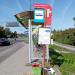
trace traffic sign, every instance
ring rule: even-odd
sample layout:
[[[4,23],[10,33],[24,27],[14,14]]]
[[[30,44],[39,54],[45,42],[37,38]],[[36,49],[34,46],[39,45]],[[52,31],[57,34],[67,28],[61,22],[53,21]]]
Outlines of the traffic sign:
[[[50,5],[46,4],[34,4],[34,8],[39,9],[43,9],[44,10],[44,14],[45,18],[44,16],[45,19],[44,24],[45,22],[45,27],[50,27],[51,26],[52,18],[52,7]]]
[[[34,22],[37,22],[44,23],[44,10],[42,9],[35,9],[34,14]]]

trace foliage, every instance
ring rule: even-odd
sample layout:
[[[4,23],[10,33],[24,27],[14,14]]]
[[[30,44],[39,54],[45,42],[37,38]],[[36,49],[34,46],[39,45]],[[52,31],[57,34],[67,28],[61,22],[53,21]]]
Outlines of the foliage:
[[[0,38],[5,37],[6,37],[4,28],[2,27],[0,27]]]
[[[17,32],[12,33],[14,32],[12,32],[10,36],[10,38],[17,38]]]
[[[67,54],[62,53],[62,57],[63,56],[65,61],[64,62],[60,67],[60,71],[62,72],[62,75],[75,75],[75,54],[69,53],[65,53]]]
[[[6,28],[0,27],[0,38],[8,38],[6,37],[11,38],[17,38],[17,32],[15,31],[16,32],[11,32],[9,28]]]
[[[62,74],[63,75],[75,75],[75,53],[74,52],[72,53],[73,52],[66,53],[61,53],[63,52],[60,53],[61,57],[60,56],[55,59],[63,59],[63,61],[59,68]],[[55,45],[51,46],[48,47],[51,48],[54,50],[57,49],[55,50],[62,51],[67,51],[64,47],[64,49],[59,47]],[[56,52],[52,54],[50,52],[50,55],[55,55],[55,53],[60,54]],[[60,60],[57,61],[60,62]]]
[[[53,46],[49,46],[49,55],[51,59],[50,63],[53,65],[56,65],[61,66],[62,63],[63,65],[64,60],[62,55],[55,51]]]
[[[56,31],[52,32],[54,33],[53,37],[54,41],[55,41],[65,44],[74,45],[75,47],[75,28],[70,28],[70,29],[62,31]]]

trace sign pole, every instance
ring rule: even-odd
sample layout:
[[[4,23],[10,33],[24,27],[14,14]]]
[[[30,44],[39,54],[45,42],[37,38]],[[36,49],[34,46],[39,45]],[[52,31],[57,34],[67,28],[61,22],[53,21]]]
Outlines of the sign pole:
[[[42,51],[43,49],[43,59],[42,61],[43,65],[42,63],[43,68],[45,68],[45,62],[46,50],[46,45],[44,43],[43,47]],[[46,11],[45,9],[45,14],[44,18],[45,22],[44,23],[44,28],[46,25]],[[43,69],[43,75],[45,75],[45,73]]]
[[[49,49],[47,44],[46,47],[47,51],[46,49],[47,53],[46,52],[47,56],[46,54],[47,57],[47,62],[48,64],[49,54]]]
[[[29,64],[31,61],[31,23],[30,18],[28,22],[29,26]]]
[[[45,45],[42,45],[42,54],[43,52],[42,59],[42,63],[43,71],[43,75],[45,75],[44,69],[45,65]]]
[[[49,27],[50,28],[50,25],[51,25],[51,18],[52,18],[52,7],[46,4],[34,4],[34,7],[38,9],[38,11],[36,11],[34,16],[34,22],[41,22],[44,23],[44,25],[43,28],[46,28]],[[46,59],[46,54],[47,54],[47,62],[48,62],[48,58],[49,58],[49,49],[48,49],[48,45],[46,46],[46,44],[48,44],[48,43],[45,43],[46,42],[42,43],[43,45],[42,45],[42,68],[45,68],[46,66],[45,66],[45,62],[46,62],[45,58]],[[43,15],[43,11],[42,10],[41,11],[39,9],[44,9],[44,15]],[[43,75],[45,75],[45,73],[43,69]],[[42,41],[39,40],[40,42],[39,43],[42,42]],[[39,15],[40,13],[42,16]],[[37,15],[38,15],[38,16]],[[51,34],[51,33],[50,34]],[[40,34],[39,34],[40,35]],[[42,35],[42,34],[41,34]],[[50,39],[51,39],[51,38]],[[42,39],[41,39],[42,40]],[[47,50],[46,50],[47,49]]]

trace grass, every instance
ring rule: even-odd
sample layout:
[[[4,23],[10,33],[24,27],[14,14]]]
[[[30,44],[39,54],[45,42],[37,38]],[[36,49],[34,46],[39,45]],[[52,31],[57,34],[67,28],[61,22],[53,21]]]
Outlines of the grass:
[[[60,53],[60,55],[61,55],[63,59],[63,63],[61,64],[59,68],[62,74],[63,75],[75,75],[75,53],[70,53],[72,52],[68,53]],[[49,46],[49,48],[53,48],[51,49],[56,50],[57,49],[59,51],[67,51],[67,49],[63,48],[53,45],[54,46]],[[60,62],[59,60],[58,62]],[[58,53],[57,52],[57,54],[58,54]],[[58,57],[57,56],[57,58],[58,58]],[[56,61],[55,60],[55,62],[56,62]]]
[[[55,45],[51,45],[50,47],[49,45],[49,48],[53,48],[54,50],[63,51],[68,51],[69,53],[69,50],[64,48],[59,47]]]
[[[67,53],[67,54],[62,53],[63,58],[64,56],[64,61],[62,65],[60,66],[60,70],[62,74],[63,75],[75,75],[75,54],[71,53]]]

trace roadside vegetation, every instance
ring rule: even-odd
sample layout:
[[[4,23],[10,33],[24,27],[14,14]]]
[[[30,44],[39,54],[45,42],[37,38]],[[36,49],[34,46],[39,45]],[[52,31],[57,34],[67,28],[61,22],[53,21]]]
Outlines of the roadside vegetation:
[[[66,51],[67,51],[67,50],[54,45],[53,46],[49,46],[50,51],[49,49],[50,54],[49,52],[50,56],[50,64],[54,66],[55,65],[57,65],[58,66],[60,71],[62,74],[63,75],[75,75],[75,53],[73,52],[74,53],[70,52],[68,53],[60,52],[60,53],[58,52],[62,50]],[[55,50],[56,48],[58,51],[57,53]]]
[[[62,31],[63,30],[58,31],[54,30],[53,33],[53,37],[54,41],[65,44],[67,44],[75,46],[75,28],[69,28],[71,29],[67,29]]]
[[[17,38],[18,36],[17,37],[17,32],[15,31],[16,32],[11,32],[9,28],[6,28],[0,27],[0,38]]]

